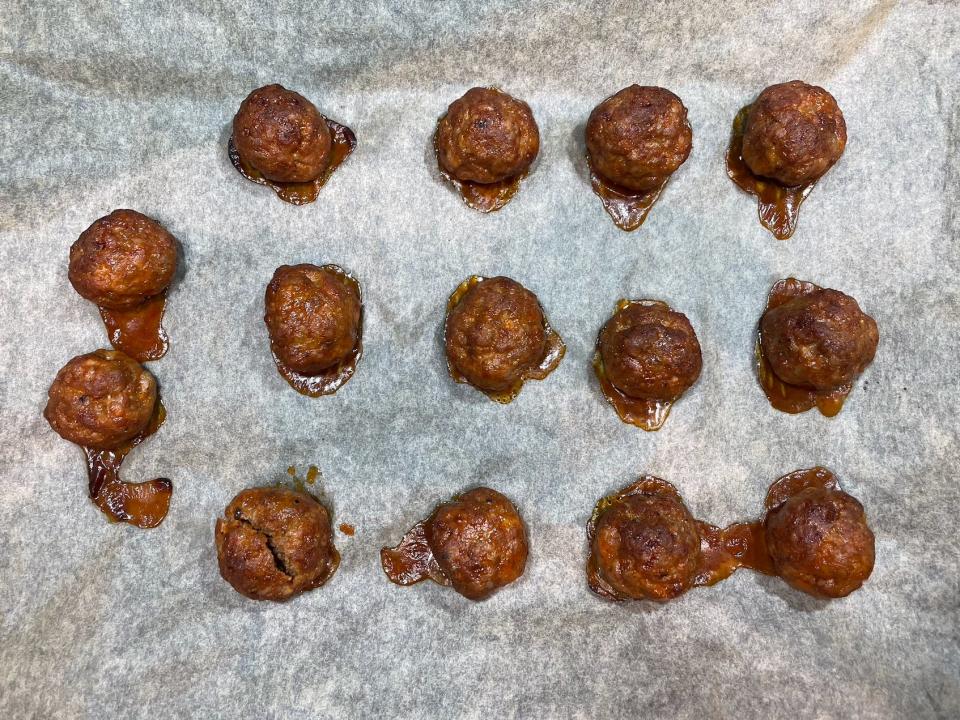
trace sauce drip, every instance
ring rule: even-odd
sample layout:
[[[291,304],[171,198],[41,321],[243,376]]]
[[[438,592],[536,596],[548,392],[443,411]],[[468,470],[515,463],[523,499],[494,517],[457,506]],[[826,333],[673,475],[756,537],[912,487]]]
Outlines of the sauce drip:
[[[106,327],[111,344],[115,349],[123,352],[139,362],[158,360],[166,354],[169,346],[168,336],[162,326],[162,320],[165,308],[167,292],[165,291],[132,308],[122,309],[114,309],[98,306],[101,317]]]
[[[552,328],[541,305],[545,335],[545,355],[538,365],[524,370],[512,386],[503,391],[490,391],[478,388],[482,392],[492,399],[503,404],[509,403],[518,396],[526,380],[543,380],[558,366],[565,354],[566,347],[558,333]],[[456,307],[469,290],[487,278],[475,275],[461,283],[451,295],[447,304],[447,316]],[[448,361],[447,365],[450,376],[456,382],[469,384],[469,380],[453,367]],[[444,344],[446,339],[444,334]]]
[[[491,183],[482,183],[466,180],[460,180],[454,177],[445,170],[439,162],[439,155],[437,149],[435,131],[434,140],[434,149],[435,155],[438,159],[438,167],[442,177],[455,188],[467,206],[482,213],[488,213],[496,211],[504,207],[514,196],[518,192],[521,181],[527,176],[528,170],[515,176]],[[442,116],[437,125],[442,121]]]
[[[660,184],[652,190],[644,191],[636,191],[614,184],[596,171],[588,156],[591,184],[593,191],[600,199],[604,208],[618,228],[625,231],[633,231],[640,227],[644,222],[652,207],[658,200],[668,181],[670,176],[665,176]]]
[[[348,536],[355,536],[356,529],[353,525],[345,523],[340,523],[338,527],[340,532]]]
[[[748,105],[740,110],[734,119],[729,147],[726,156],[727,174],[741,189],[757,197],[760,223],[779,240],[789,239],[795,231],[799,215],[799,208],[817,182],[815,181],[802,185],[790,187],[779,184],[774,180],[756,175],[752,172],[742,157],[742,145],[746,119],[751,106]]]
[[[848,384],[829,390],[817,390],[789,384],[783,381],[776,375],[764,354],[759,330],[758,329],[755,350],[758,378],[761,386],[771,405],[778,410],[793,414],[804,412],[815,407],[826,417],[832,417],[838,414],[852,389],[852,385]],[[777,282],[770,291],[764,313],[796,298],[808,295],[822,288],[810,282],[789,278]]]
[[[166,417],[165,409],[158,398],[154,413],[147,427],[138,435],[117,448],[109,450],[84,448],[87,462],[90,499],[111,521],[128,523],[141,528],[152,528],[158,526],[167,515],[172,491],[172,484],[169,479],[160,478],[138,483],[132,483],[121,480],[119,475],[120,467],[129,452],[161,427]]]
[[[233,165],[243,176],[252,182],[270,187],[282,200],[295,205],[302,205],[314,202],[319,194],[320,190],[334,172],[355,149],[357,142],[356,137],[351,129],[328,118],[324,118],[331,133],[332,142],[330,160],[326,169],[315,179],[305,182],[280,182],[267,179],[256,169],[240,157],[231,134],[228,144],[228,154]]]
[[[404,536],[395,548],[381,548],[381,565],[388,578],[396,584],[405,586],[414,584],[427,579],[431,579],[441,585],[448,586],[452,583],[438,565],[427,540],[425,530],[425,522],[421,521],[412,527]]]

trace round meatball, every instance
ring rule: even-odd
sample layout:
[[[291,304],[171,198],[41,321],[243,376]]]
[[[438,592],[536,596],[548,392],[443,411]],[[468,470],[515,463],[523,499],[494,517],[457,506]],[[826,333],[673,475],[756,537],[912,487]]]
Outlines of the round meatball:
[[[84,447],[99,449],[113,449],[141,433],[149,424],[157,403],[157,386],[154,377],[136,361],[119,351],[99,350],[72,358],[58,373],[48,392],[48,401],[43,414],[54,430],[63,438]]]
[[[233,121],[233,140],[240,157],[256,169],[267,179],[279,182],[308,182],[318,177],[328,166],[331,158],[332,136],[325,119],[311,102],[298,93],[288,90],[277,83],[254,90],[242,103]]]
[[[846,596],[860,587],[872,572],[875,554],[874,535],[868,526],[862,504],[846,492],[821,488],[808,488],[791,497],[768,513],[764,522],[766,542],[776,573],[790,585],[809,594],[833,598]]]
[[[498,90],[490,88],[472,88],[450,105],[446,114],[440,121],[436,137],[436,146],[439,164],[445,171],[458,180],[484,184],[497,182],[514,177],[526,171],[537,156],[539,149],[539,131],[531,110],[526,103]]]
[[[825,89],[796,80],[771,86],[762,91],[749,110],[746,118],[742,146],[742,158],[754,174],[774,179],[783,185],[796,186],[812,182],[827,172],[843,153],[847,138],[844,117],[832,95]]]
[[[852,382],[873,360],[879,339],[878,329],[875,320],[861,310],[856,300],[842,292],[830,289],[821,289],[807,295],[799,297],[765,312],[761,319],[760,328],[763,352],[775,374],[785,383],[820,390],[831,390]]]
[[[528,548],[524,523],[513,504],[502,494],[489,488],[481,487],[464,493],[452,501],[439,506],[425,524],[425,535],[438,566],[451,582],[453,588],[465,597],[475,600],[482,599],[521,576],[526,564]]]
[[[162,292],[168,287],[176,270],[177,258],[177,244],[173,236],[158,222],[136,211],[121,208],[97,220],[83,232],[70,248],[68,277],[75,290],[83,297],[105,308],[120,309],[133,307]]]
[[[632,303],[619,311],[605,324],[600,335],[600,351],[606,376],[615,387],[627,396],[641,399],[674,400],[698,380],[702,366],[701,348],[692,326],[686,316],[661,304]]]
[[[446,353],[451,366],[477,388],[491,392],[504,391],[514,386],[522,377],[524,373],[542,362],[546,353],[546,332],[543,311],[535,295],[514,280],[503,276],[481,281],[471,288],[448,314],[445,330]]]
[[[607,98],[592,111],[586,126],[586,144],[592,165],[596,172],[613,183],[635,191],[645,191],[655,188],[685,162],[692,148],[692,133],[687,118],[687,110],[678,96],[663,88],[632,85]]]
[[[295,372],[306,375],[316,375],[346,359],[355,350],[360,334],[361,312],[361,299],[356,287],[340,272],[332,268],[301,264],[293,266],[282,266],[277,269],[267,287],[265,298],[265,319],[273,351],[286,366]]]
[[[215,539],[221,576],[238,592],[252,599],[282,601],[302,592],[319,587],[327,581],[339,565],[339,554],[334,546],[329,513],[323,505],[307,493],[276,487],[261,487],[242,490],[225,509],[225,517],[216,521]]]

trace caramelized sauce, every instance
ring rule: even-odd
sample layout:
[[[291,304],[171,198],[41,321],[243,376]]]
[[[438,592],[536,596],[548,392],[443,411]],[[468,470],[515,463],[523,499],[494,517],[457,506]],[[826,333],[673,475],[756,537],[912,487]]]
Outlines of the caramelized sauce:
[[[427,540],[425,532],[425,521],[421,521],[412,527],[404,536],[395,548],[382,548],[380,553],[382,568],[389,579],[396,584],[407,586],[427,579],[431,579],[441,585],[448,586],[452,583],[438,565]]]
[[[158,398],[154,414],[146,428],[138,435],[117,448],[109,450],[84,448],[87,461],[90,497],[94,503],[111,521],[128,523],[141,528],[152,528],[158,526],[167,515],[172,491],[172,484],[169,479],[161,478],[138,483],[132,483],[121,480],[119,474],[120,468],[127,454],[145,439],[157,431],[164,422],[166,415],[165,409]]]
[[[751,106],[748,105],[740,110],[734,120],[729,147],[726,156],[727,174],[741,189],[757,197],[760,223],[779,240],[789,239],[795,231],[799,215],[799,208],[815,185],[816,181],[793,187],[784,186],[771,179],[755,175],[742,158],[742,145],[746,119]]]
[[[489,213],[503,208],[513,197],[518,191],[522,180],[527,176],[528,170],[501,181],[490,183],[482,183],[466,180],[459,180],[447,172],[439,162],[439,155],[437,149],[435,131],[434,140],[434,147],[435,155],[438,159],[438,167],[441,174],[457,191],[466,205],[473,209],[483,213]],[[438,122],[438,128],[443,117]]]
[[[634,231],[642,225],[653,206],[659,198],[668,181],[670,176],[665,176],[660,184],[652,190],[644,191],[634,191],[611,182],[596,171],[588,155],[587,159],[593,192],[600,198],[604,208],[617,227],[625,231]]]
[[[551,327],[541,305],[545,335],[545,355],[537,366],[524,370],[513,386],[503,391],[490,391],[478,388],[482,392],[492,399],[503,404],[509,403],[518,396],[526,380],[543,380],[558,366],[565,354],[566,348],[559,334]],[[463,281],[449,297],[447,305],[447,316],[456,307],[469,290],[487,278],[475,275]],[[454,368],[448,360],[447,365],[450,376],[456,382],[469,384],[467,378]],[[446,339],[444,334],[444,344]]]
[[[357,142],[356,137],[351,129],[328,118],[324,118],[331,133],[332,142],[330,160],[326,169],[315,179],[305,182],[280,182],[267,179],[256,169],[240,157],[231,134],[228,144],[228,151],[230,159],[235,168],[247,179],[258,184],[265,185],[273,189],[281,199],[295,205],[303,205],[315,201],[321,189],[333,173],[355,149]]]
[[[348,536],[355,536],[356,529],[353,525],[345,523],[341,523],[338,527],[340,532]]]
[[[819,390],[802,387],[785,383],[776,375],[763,352],[760,333],[758,329],[755,351],[758,379],[771,405],[778,410],[793,414],[804,412],[816,406],[825,417],[832,417],[839,413],[852,388],[851,383],[829,390]],[[822,289],[813,283],[789,278],[777,282],[770,291],[764,313],[796,298],[807,295]]]
[[[111,344],[115,349],[123,352],[139,362],[157,360],[165,355],[169,346],[168,337],[162,326],[162,322],[166,301],[166,290],[135,307],[126,309],[114,309],[98,306],[101,317],[106,327]]]

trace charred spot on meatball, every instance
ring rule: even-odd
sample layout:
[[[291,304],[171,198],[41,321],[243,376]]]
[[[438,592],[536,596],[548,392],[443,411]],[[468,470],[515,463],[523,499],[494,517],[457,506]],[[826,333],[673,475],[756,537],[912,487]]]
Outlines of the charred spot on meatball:
[[[823,88],[796,81],[769,86],[761,92],[749,110],[746,118],[742,148],[742,158],[754,174],[770,178],[784,185],[793,186],[811,183],[828,171],[843,154],[847,138],[844,117],[832,95]]]
[[[539,131],[531,110],[527,104],[493,88],[472,88],[450,105],[446,114],[439,122],[436,137],[436,147],[439,164],[444,171],[457,180],[485,184],[494,183],[518,176],[529,168],[539,152]]]
[[[48,401],[43,414],[51,426],[62,438],[84,447],[98,449],[114,449],[141,433],[149,424],[157,403],[157,388],[155,378],[136,361],[119,351],[98,350],[72,358],[58,373],[48,392]]]
[[[177,260],[177,244],[173,236],[158,222],[136,211],[121,208],[99,219],[83,232],[70,248],[68,277],[75,290],[83,297],[104,308],[123,309],[137,306],[167,289],[175,273]]]
[[[678,96],[663,88],[632,85],[607,98],[592,111],[585,129],[587,151],[594,170],[613,184],[638,192],[654,189],[681,166],[689,155],[692,145],[692,132],[687,119],[687,110]]]
[[[254,600],[284,601],[302,592],[324,585],[339,565],[339,555],[334,545],[329,513],[323,505],[309,494],[284,488],[259,487],[247,489],[238,494],[225,509],[224,518],[218,519],[215,528],[215,539],[221,576],[238,592]]]
[[[241,158],[257,170],[267,179],[278,182],[308,182],[320,176],[330,163],[332,143],[331,132],[324,117],[311,102],[298,93],[288,90],[277,83],[256,89],[242,102],[233,122],[233,142]]]

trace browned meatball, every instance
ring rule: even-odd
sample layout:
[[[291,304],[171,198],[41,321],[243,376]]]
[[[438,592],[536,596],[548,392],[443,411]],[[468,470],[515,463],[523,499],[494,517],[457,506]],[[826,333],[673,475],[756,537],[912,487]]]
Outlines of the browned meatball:
[[[436,142],[439,163],[444,170],[457,180],[481,183],[492,183],[514,177],[526,171],[537,156],[539,149],[539,131],[530,108],[526,103],[498,90],[490,88],[473,88],[451,104],[438,126]]]
[[[323,585],[339,565],[339,554],[334,546],[329,514],[326,508],[311,495],[284,488],[260,487],[247,489],[238,494],[225,509],[225,517],[216,521],[215,537],[220,573],[238,592],[252,599],[282,601],[300,593]]]
[[[860,587],[872,572],[875,554],[874,536],[868,525],[861,503],[843,491],[823,488],[808,488],[788,499],[768,513],[764,522],[766,542],[776,573],[790,585],[809,594],[834,598],[846,596]]]
[[[645,399],[670,400],[676,399],[698,379],[702,366],[701,349],[695,333],[687,317],[659,303],[653,304],[632,303],[619,311],[605,324],[600,335],[600,351],[606,376],[615,387],[630,397]]]
[[[157,402],[157,388],[155,378],[136,361],[119,351],[99,350],[72,358],[58,373],[48,392],[48,401],[43,415],[55,431],[65,439],[85,447],[100,449],[113,449],[139,434],[149,424]]]
[[[455,590],[466,597],[475,600],[482,599],[521,576],[525,567],[528,551],[525,526],[514,505],[502,494],[489,488],[481,487],[469,491],[438,507],[425,525],[425,534],[437,564],[450,581]]]
[[[874,357],[879,338],[876,322],[861,310],[856,300],[842,292],[830,289],[820,289],[810,294],[795,298],[764,313],[760,323],[761,341],[764,354],[775,374],[783,381],[790,384],[820,390],[829,390],[848,384],[870,364]]]
[[[361,318],[361,299],[356,287],[337,269],[306,264],[282,266],[277,269],[267,287],[265,298],[265,319],[273,351],[282,362],[293,371],[306,375],[314,375],[341,362],[351,354],[359,338]]]
[[[451,366],[477,388],[492,392],[503,391],[515,385],[525,372],[538,365],[543,360],[546,350],[546,334],[543,311],[535,295],[514,280],[504,277],[496,277],[481,281],[469,290],[447,316],[445,331],[446,354]]]
[[[250,164],[267,179],[279,182],[305,182],[315,179],[327,168],[331,158],[332,137],[325,119],[311,102],[298,93],[288,90],[277,83],[254,90],[242,103],[233,121],[233,141],[241,159]]]
[[[176,240],[164,227],[154,220],[134,210],[119,209],[97,220],[81,234],[71,247],[68,275],[70,282],[80,295],[102,307],[117,309],[133,307],[162,292],[168,287],[176,270],[177,256]]]
[[[592,111],[586,126],[586,144],[592,165],[599,174],[613,183],[635,191],[652,190],[682,165],[689,155],[692,145],[692,134],[685,107],[677,96],[664,88],[632,85],[607,98]]]
[[[763,90],[747,113],[742,146],[742,157],[753,173],[773,179],[787,186],[793,186],[810,183],[823,175],[842,155],[847,139],[844,117],[832,95],[823,88],[797,80],[770,86]]]

